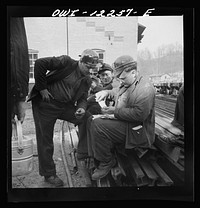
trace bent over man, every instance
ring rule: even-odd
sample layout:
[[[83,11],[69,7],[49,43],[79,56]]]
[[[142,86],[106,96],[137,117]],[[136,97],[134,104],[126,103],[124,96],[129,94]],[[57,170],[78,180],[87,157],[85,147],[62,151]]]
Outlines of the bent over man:
[[[96,100],[99,101],[104,100],[107,96],[116,97],[115,106],[110,106],[101,110],[105,114],[103,118],[88,119],[88,147],[89,155],[99,161],[99,166],[94,171],[92,178],[93,180],[97,180],[106,176],[116,162],[112,150],[116,147],[122,146],[126,149],[136,149],[141,152],[151,147],[154,141],[155,115],[154,104],[155,106],[155,93],[154,88],[147,78],[141,76],[137,70],[136,63],[131,56],[121,56],[114,61],[115,75],[122,83],[118,90],[107,90],[96,93]]]
[[[39,163],[39,174],[45,177],[46,181],[56,186],[62,186],[63,182],[56,174],[56,168],[52,157],[53,157],[54,146],[53,141],[54,126],[57,119],[65,120],[79,126],[79,140],[77,152],[80,160],[82,155],[87,154],[86,122],[88,115],[86,112],[88,91],[91,84],[91,79],[89,75],[89,69],[95,67],[98,62],[98,57],[96,53],[90,49],[86,49],[82,54],[79,61],[73,59],[66,55],[58,57],[49,57],[36,60],[34,69],[35,75],[35,84],[31,93],[31,96],[29,100],[32,100],[32,108],[36,131],[37,146]],[[49,72],[46,76],[47,70]]]

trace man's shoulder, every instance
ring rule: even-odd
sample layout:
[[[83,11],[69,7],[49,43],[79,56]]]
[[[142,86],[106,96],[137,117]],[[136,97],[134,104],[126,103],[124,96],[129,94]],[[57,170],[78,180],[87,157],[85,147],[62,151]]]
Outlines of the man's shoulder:
[[[54,56],[53,58],[61,61],[62,62],[68,62],[77,63],[78,61],[74,59],[73,60],[70,56],[66,55],[63,55],[59,56]]]
[[[155,90],[154,89],[153,85],[148,76],[141,76],[140,83],[139,81],[138,89],[139,93],[145,94],[143,93],[149,94],[154,93]]]

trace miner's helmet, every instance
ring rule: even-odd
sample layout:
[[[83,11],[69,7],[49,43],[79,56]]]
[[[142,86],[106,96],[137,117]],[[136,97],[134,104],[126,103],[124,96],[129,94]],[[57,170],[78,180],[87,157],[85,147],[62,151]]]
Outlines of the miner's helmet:
[[[109,71],[113,72],[113,70],[111,66],[109,64],[103,63],[101,67],[99,69],[98,74],[104,73],[103,72],[108,70]]]
[[[99,60],[98,56],[96,52],[90,49],[87,49],[83,51],[81,55],[79,55],[80,57],[80,61],[88,65],[89,67],[94,68],[95,68],[99,61]]]
[[[137,63],[131,56],[127,55],[123,55],[123,56],[118,57],[113,64],[114,70],[114,75],[115,77],[119,77],[121,73],[125,70],[126,71],[128,71],[132,69],[137,69]]]

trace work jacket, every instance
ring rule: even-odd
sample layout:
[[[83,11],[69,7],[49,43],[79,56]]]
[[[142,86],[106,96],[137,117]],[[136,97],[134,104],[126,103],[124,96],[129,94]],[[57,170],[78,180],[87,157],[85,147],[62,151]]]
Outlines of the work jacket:
[[[75,71],[81,72],[78,65],[78,61],[72,59],[68,56],[66,55],[62,55],[64,56],[54,57],[50,57],[38,59],[36,60],[34,68],[35,76],[35,84],[30,94],[30,99],[29,97],[28,101],[32,100],[32,99],[37,96],[41,94],[38,92],[44,89],[48,89],[48,85],[50,85],[65,78],[65,81],[68,77],[73,80],[73,76],[69,76]],[[78,108],[82,108],[86,109],[87,107],[87,101],[88,91],[91,85],[91,81],[90,77],[79,73],[80,75],[78,79],[74,80],[76,88],[77,89],[74,97],[70,100],[69,101],[75,104],[76,103]],[[49,71],[49,73],[46,72]]]
[[[129,87],[127,97],[123,106],[119,108],[115,108],[114,115],[117,119],[127,122],[126,138],[125,147],[126,149],[137,148],[151,148],[153,143],[155,139],[155,91],[153,86],[150,82],[148,78],[145,78],[141,76],[138,76],[137,80]],[[112,96],[112,90],[108,93]]]
[[[19,18],[13,17],[11,18],[10,19],[10,59],[11,79],[11,94],[15,101],[25,101],[26,97],[28,94],[29,71],[29,62],[28,47],[26,33],[23,18]]]

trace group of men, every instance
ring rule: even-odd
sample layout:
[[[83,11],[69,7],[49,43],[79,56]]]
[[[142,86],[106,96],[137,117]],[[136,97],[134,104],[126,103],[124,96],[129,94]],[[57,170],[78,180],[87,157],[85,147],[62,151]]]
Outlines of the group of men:
[[[35,75],[35,84],[32,90],[29,98],[32,102],[33,115],[35,123],[40,175],[45,177],[46,181],[57,186],[63,185],[63,181],[56,175],[56,169],[53,157],[54,143],[53,145],[54,126],[57,119],[68,121],[78,126],[79,136],[79,141],[77,149],[77,156],[78,160],[83,160],[89,157],[95,158],[98,162],[98,166],[93,172],[92,179],[97,180],[107,175],[110,170],[116,163],[113,153],[114,146],[123,146],[127,149],[134,148],[143,149],[150,148],[154,140],[154,124],[155,120],[154,111],[154,103],[155,95],[153,87],[149,80],[139,75],[137,68],[137,64],[130,55],[120,56],[114,63],[114,69],[107,64],[102,64],[98,71],[101,82],[101,85],[97,83],[92,85],[92,78],[90,74],[90,70],[95,68],[99,62],[97,53],[90,49],[85,49],[78,61],[66,55],[55,57],[40,58],[35,61],[34,71]],[[102,108],[98,103],[103,100],[108,103],[113,100],[112,104],[107,104]],[[94,117],[95,114],[100,114],[100,116]],[[117,84],[113,87],[114,80]],[[90,91],[90,96],[87,95]],[[110,73],[111,77],[107,75]]]
[[[78,126],[79,136],[79,140],[77,150],[77,159],[82,160],[91,157],[98,161],[96,168],[93,172],[92,179],[97,180],[106,176],[111,169],[117,163],[113,153],[114,149],[119,147],[123,149],[134,149],[142,153],[151,147],[154,141],[155,115],[155,91],[153,86],[147,77],[142,76],[137,69],[137,63],[131,56],[125,55],[118,57],[113,64],[112,67],[105,63],[99,63],[98,55],[92,49],[87,49],[83,51],[79,60],[74,60],[70,56],[64,55],[57,57],[52,57],[40,58],[35,61],[34,69],[35,83],[28,100],[32,102],[32,108],[35,125],[38,155],[39,165],[39,174],[44,177],[46,181],[58,187],[63,185],[63,181],[56,175],[56,167],[53,159],[54,145],[53,139],[54,133],[54,126],[57,119],[68,121]],[[13,85],[13,97],[19,97],[23,102],[28,92],[24,90],[22,86],[27,89],[27,83],[20,82],[20,75],[18,79],[12,79],[22,87],[15,93],[16,86]],[[27,53],[27,45],[26,38],[24,35],[24,47],[21,51],[11,52],[11,62],[15,54],[21,55],[19,62],[21,63],[22,55]],[[20,109],[12,114],[17,115],[19,120],[23,122],[25,114],[23,108],[17,108]],[[14,61],[11,64],[12,70],[17,71],[21,66],[15,66]],[[25,36],[24,24],[21,19],[18,25],[21,25],[22,31]],[[96,70],[99,65],[95,75],[91,72]],[[24,65],[29,66],[25,60]],[[21,88],[25,93],[20,93]],[[28,79],[28,73],[26,73],[26,79]],[[17,30],[12,32],[17,34]],[[101,104],[103,100],[104,105]]]

